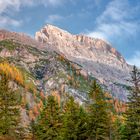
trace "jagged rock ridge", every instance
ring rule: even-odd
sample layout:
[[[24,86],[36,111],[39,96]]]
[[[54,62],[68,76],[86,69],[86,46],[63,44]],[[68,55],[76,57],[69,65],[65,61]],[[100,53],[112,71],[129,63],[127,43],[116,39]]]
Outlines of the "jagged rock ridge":
[[[81,65],[83,70],[87,72],[89,74],[98,79],[100,83],[106,86],[109,91],[117,97],[123,100],[126,100],[126,96],[128,92],[126,88],[130,84],[125,80],[129,78],[129,74],[131,70],[131,66],[128,65],[125,60],[119,52],[108,43],[100,39],[91,38],[84,35],[73,35],[70,33],[52,25],[45,25],[40,31],[35,33],[35,39],[40,42],[45,44],[51,48],[52,48],[60,53],[61,53],[70,60],[75,62]]]

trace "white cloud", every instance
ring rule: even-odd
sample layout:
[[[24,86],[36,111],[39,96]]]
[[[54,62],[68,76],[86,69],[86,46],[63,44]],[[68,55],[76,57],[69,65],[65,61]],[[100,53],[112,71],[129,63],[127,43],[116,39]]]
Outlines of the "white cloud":
[[[45,21],[48,23],[54,23],[63,19],[65,18],[59,15],[55,14],[53,15],[49,15],[47,20]]]
[[[95,30],[91,31],[86,34],[90,35],[88,36],[99,37],[106,39],[110,39],[116,37],[128,37],[136,35],[136,34],[139,29],[139,21],[133,20],[134,17],[135,19],[135,14],[139,12],[138,11],[140,8],[140,6],[132,7],[130,5],[128,0],[113,0],[107,5],[105,10],[96,20],[96,25],[97,23]]]
[[[0,28],[2,28],[10,26],[18,27],[19,26],[22,24],[22,21],[18,21],[11,18],[4,16],[6,17],[0,16]]]
[[[9,27],[7,26],[12,26],[16,27],[20,26],[22,22],[14,19],[7,16],[4,16],[3,13],[5,14],[6,13],[7,15],[13,13],[13,11],[18,11],[20,7],[20,1],[18,0],[0,0],[0,28]]]
[[[102,0],[94,0],[94,4],[98,7],[100,6]],[[93,1],[92,0],[92,2],[93,2]]]
[[[20,1],[18,0],[0,0],[0,14],[4,12],[6,12],[11,9],[16,10],[18,10],[20,6]]]
[[[48,0],[43,0],[43,3],[47,2],[45,3],[49,2],[47,3],[53,6],[57,6],[60,5],[65,1],[63,0],[50,0],[46,1]]]
[[[127,8],[129,8],[128,1],[126,0],[120,1],[122,0],[114,0],[110,2],[106,7],[105,11],[97,18],[97,22],[99,23],[103,22],[107,22],[111,20],[115,21],[119,21],[125,18],[126,16],[127,18],[128,13]]]
[[[58,6],[64,3],[66,1],[62,0],[22,0],[24,1],[20,0],[0,0],[0,13],[7,12],[9,10],[14,10],[12,11],[16,10],[20,10],[18,9],[22,6],[35,6],[39,5],[50,6]]]
[[[50,6],[54,6],[54,7],[62,5],[65,1],[63,0],[25,0],[21,2],[21,5],[26,6],[34,6],[39,5]]]
[[[91,37],[103,39],[107,39],[105,34],[101,32],[97,31],[99,32],[89,32],[89,30],[87,35]]]
[[[9,17],[11,16],[4,16],[3,14],[9,15],[13,13],[14,11],[18,11],[20,7],[20,0],[0,0],[0,28],[9,27],[7,26],[12,26],[17,27],[21,25],[21,21],[16,20],[12,18]]]
[[[132,56],[132,58],[127,59],[127,62],[132,65],[135,65],[140,68],[140,51],[136,51],[138,52],[135,52],[134,56]]]
[[[19,21],[10,17],[10,14],[14,14],[12,13],[19,11],[22,6],[24,7],[25,6],[29,6],[27,7],[33,6],[42,5],[46,7],[48,6],[52,6],[54,7],[62,5],[64,2],[64,0],[22,0],[24,1],[20,0],[0,0],[0,28],[11,26],[12,26],[16,27],[21,25],[22,21]],[[49,17],[49,21],[51,22],[55,22],[54,21],[59,19],[62,17],[55,15],[53,15]],[[5,13],[8,16],[4,16]]]
[[[22,0],[24,1],[20,0],[0,0],[0,14],[4,12],[7,12],[12,10],[13,11],[19,10],[21,6],[35,6],[39,5],[48,6],[59,6],[63,4],[64,2],[65,4],[65,0]],[[72,0],[68,0],[70,1]]]

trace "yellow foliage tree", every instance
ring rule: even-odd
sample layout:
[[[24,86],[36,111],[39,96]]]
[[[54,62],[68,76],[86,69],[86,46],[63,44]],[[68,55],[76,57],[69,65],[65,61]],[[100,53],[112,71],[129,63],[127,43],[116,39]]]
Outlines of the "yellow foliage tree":
[[[13,65],[8,64],[10,63],[4,62],[2,63],[0,63],[0,74],[4,74],[3,73],[8,77],[9,77],[13,80],[22,85],[24,85],[24,77],[22,73]]]

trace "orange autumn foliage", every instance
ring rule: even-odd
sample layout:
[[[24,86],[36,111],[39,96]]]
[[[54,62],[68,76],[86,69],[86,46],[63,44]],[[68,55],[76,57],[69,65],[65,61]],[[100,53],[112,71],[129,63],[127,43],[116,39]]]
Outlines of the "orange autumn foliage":
[[[39,114],[38,108],[39,107],[35,106],[33,108],[33,114],[36,116],[40,115]]]
[[[2,63],[0,63],[0,74],[4,74],[8,77],[20,84],[23,85],[24,83],[24,77],[22,73],[13,65],[8,64],[10,63],[4,62]]]
[[[7,62],[3,62],[1,63],[0,64],[0,75],[4,74],[10,79],[21,85],[25,88],[25,90],[29,91],[36,92],[36,89],[32,81],[28,79],[28,77],[26,78],[24,73],[19,69],[15,66],[11,64],[10,64]]]
[[[35,118],[34,114],[32,110],[29,111],[29,116],[30,120],[35,120]]]
[[[40,95],[40,97],[43,99],[45,99],[45,96],[43,92],[41,90]]]
[[[118,113],[122,113],[126,111],[126,104],[124,102],[120,101],[116,98],[113,98],[110,94],[106,92],[105,95],[106,98],[108,99],[107,102],[113,105],[116,112]]]

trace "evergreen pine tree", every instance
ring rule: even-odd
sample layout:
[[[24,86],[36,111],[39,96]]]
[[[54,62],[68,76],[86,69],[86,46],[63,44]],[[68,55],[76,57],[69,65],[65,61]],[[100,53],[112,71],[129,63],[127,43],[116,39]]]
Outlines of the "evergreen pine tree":
[[[64,107],[65,109],[63,120],[63,126],[62,131],[63,139],[66,140],[83,140],[87,139],[86,130],[87,132],[87,115],[83,108],[78,106],[80,105],[76,103],[75,102],[73,97],[69,97],[69,98]]]
[[[112,123],[113,127],[112,128],[112,139],[110,140],[121,140],[122,138],[122,136],[125,130],[125,124],[122,122],[123,121],[119,119],[121,118],[116,118],[115,122]]]
[[[87,112],[85,112],[84,108],[80,107],[78,115],[79,118],[77,124],[77,133],[78,139],[76,140],[86,140],[88,138],[87,131],[87,121],[88,117],[87,116]]]
[[[131,90],[130,94],[128,96],[128,109],[126,113],[126,126],[125,139],[127,134],[127,140],[140,140],[140,72],[134,65],[133,70],[131,74],[131,83],[133,84]]]
[[[109,133],[110,127],[110,122],[111,118],[109,118],[108,112],[108,108],[106,100],[105,102],[105,97],[103,92],[101,88],[96,82],[97,81],[94,81],[90,91],[89,94],[93,101],[92,102],[89,107],[89,116],[88,129],[89,139],[94,140],[104,140],[109,139],[110,135]]]
[[[3,74],[0,77],[0,136],[5,137],[9,136],[13,138],[11,139],[17,138],[20,133],[18,130],[20,122],[20,95],[16,92],[12,90],[9,86],[9,80],[7,76]]]
[[[53,96],[48,96],[47,103],[46,107],[44,108],[38,121],[37,120],[36,129],[36,135],[37,139],[42,140],[55,140],[60,139],[59,137],[60,129],[62,124],[61,123],[61,114],[60,107],[58,103]]]

